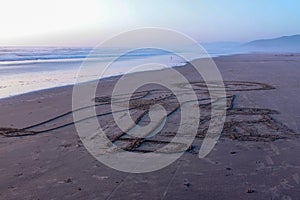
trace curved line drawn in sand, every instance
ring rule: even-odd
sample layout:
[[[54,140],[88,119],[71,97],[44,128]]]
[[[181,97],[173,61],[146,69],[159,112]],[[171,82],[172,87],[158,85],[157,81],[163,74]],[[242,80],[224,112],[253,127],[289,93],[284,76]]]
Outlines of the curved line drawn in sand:
[[[238,82],[224,81],[226,89],[231,85],[232,94],[227,93],[227,120],[224,126],[221,137],[225,139],[243,141],[266,142],[272,151],[277,152],[274,154],[266,153],[266,162],[272,163],[272,157],[280,153],[278,149],[272,141],[294,137],[298,137],[299,135],[281,123],[275,120],[272,115],[281,114],[275,110],[259,108],[240,108],[234,103],[236,98],[236,92],[245,92],[253,90],[271,90],[276,88],[266,84],[253,82],[248,82],[244,85],[242,81]],[[168,91],[163,89],[155,89],[136,92],[131,96],[124,94],[115,99],[114,102],[121,104],[129,98],[131,99],[131,106],[132,110],[139,110],[143,112],[136,117],[136,123],[142,124],[147,114],[147,110],[151,104],[158,102],[170,105],[173,109],[173,113],[170,112],[168,118],[170,118],[180,110],[174,100],[175,96]],[[126,133],[120,132],[115,135],[107,128],[106,132],[112,142],[127,151],[146,153],[151,152],[159,147],[170,143],[168,138],[173,137],[175,132],[162,130],[155,138],[147,138],[145,139],[130,137]],[[22,129],[0,128],[0,134],[9,137],[31,136],[37,134],[51,132],[51,130],[57,130],[74,124],[72,123],[64,124],[61,126],[54,126],[49,129],[35,131],[36,128],[42,127],[50,123],[60,121],[73,112],[67,112],[45,121]],[[202,116],[196,139],[202,140],[206,134],[208,117]],[[91,100],[96,102],[96,107],[100,108],[110,105],[112,100],[110,96],[101,96]],[[198,98],[200,109],[210,109],[210,98]],[[168,151],[179,151],[185,148],[184,144],[178,143],[172,143],[173,148]],[[197,154],[199,147],[195,145],[190,145],[186,151],[188,153]],[[300,178],[298,173],[294,173],[291,178],[298,186]],[[197,94],[200,95],[207,93],[206,87],[197,88]],[[111,113],[107,112],[98,115],[99,120],[106,116],[111,115]],[[203,82],[195,82],[191,85],[198,87],[204,83]],[[151,92],[158,96],[151,98]],[[269,192],[274,195],[276,191]],[[280,182],[277,187],[282,187]],[[248,85],[252,90],[245,86]],[[89,109],[86,107],[80,109]],[[168,123],[177,123],[171,121]]]
[[[168,89],[175,95],[180,108],[180,118],[177,122],[178,128],[171,142],[147,154],[125,150],[116,145],[109,139],[104,130],[106,124],[102,125],[96,118],[91,118],[85,123],[75,123],[76,130],[83,144],[90,154],[107,166],[120,171],[134,173],[142,173],[154,171],[165,167],[177,160],[192,143],[196,136],[200,118],[199,107],[197,103],[198,98],[186,77],[174,68],[164,64],[152,57],[151,62],[143,59],[137,59],[129,66],[123,67],[123,73],[115,83],[112,91],[110,104],[112,113],[113,121],[120,131],[143,140],[157,134],[164,126],[170,113],[177,112],[168,110],[171,105],[163,105],[152,100],[146,103],[148,120],[147,124],[140,125],[132,114],[130,99],[120,104],[114,101],[119,95],[124,93],[130,96],[138,89],[149,84],[156,84]],[[74,110],[89,105],[96,105],[89,100],[96,97],[97,87],[101,87],[100,79],[116,70],[122,70],[118,66],[118,61],[125,55],[133,52],[152,49],[167,52],[185,62],[190,62],[190,66],[195,70],[194,75],[202,78],[207,83],[213,82],[213,88],[209,83],[207,87],[209,95],[213,100],[211,104],[211,118],[209,126],[199,152],[199,157],[203,158],[211,151],[219,138],[225,121],[226,111],[225,90],[222,77],[216,65],[204,49],[196,41],[184,34],[168,29],[151,27],[137,29],[121,33],[105,41],[96,47],[82,64],[78,73],[76,83],[73,88],[72,97],[72,106]],[[119,52],[103,62],[95,62],[95,57],[98,57],[97,48],[118,48]],[[91,116],[97,116],[94,108],[72,113],[75,121]],[[174,152],[172,143],[180,143],[184,144],[180,151]],[[177,83],[182,83],[188,87],[183,88],[179,87]],[[183,53],[182,48],[191,53]],[[146,73],[139,73],[142,71],[149,71]],[[193,60],[200,57],[204,59]],[[219,90],[214,90],[216,85]]]
[[[227,99],[227,119],[222,132],[222,136],[233,140],[246,141],[263,141],[267,142],[274,141],[278,139],[283,139],[298,135],[294,131],[283,124],[275,120],[271,115],[281,114],[278,111],[269,109],[257,108],[239,108],[234,105],[235,95],[228,94]],[[154,90],[139,91],[134,93],[131,97],[125,94],[114,100],[114,102],[120,105],[130,97],[130,110],[140,110],[144,111],[136,118],[136,123],[142,123],[144,117],[147,116],[149,107],[157,103],[166,104],[174,109],[168,114],[168,119],[180,109],[177,103],[174,103],[176,97],[168,91],[163,89],[152,89]],[[21,129],[0,127],[0,134],[6,137],[15,137],[30,136],[49,132],[61,129],[72,125],[77,122],[72,122],[38,131],[34,129],[60,120],[65,117],[72,114],[72,111],[57,116],[48,120]],[[244,82],[228,81],[224,81],[226,89],[228,84],[234,87],[237,86],[233,91],[267,90],[275,88],[266,84],[251,82],[247,82],[247,84],[243,85]],[[167,141],[152,140],[149,138],[142,141],[137,138],[123,137],[128,134],[126,132],[122,132],[119,136],[112,137],[111,142],[124,141],[130,141],[136,145],[131,144],[124,149],[134,151],[142,151],[136,148],[144,142],[157,143],[163,144]],[[204,138],[207,130],[207,123],[210,119],[210,116],[202,116],[197,135],[197,138]],[[109,106],[112,100],[110,96],[104,96],[93,99],[96,103],[96,107]],[[202,98],[198,100],[200,109],[210,110],[210,98]],[[203,82],[195,82],[191,85],[201,86],[201,89],[198,88],[198,95],[200,90],[202,94],[208,93],[204,86],[202,89]],[[173,137],[175,133],[162,130],[159,134],[165,137]],[[98,114],[97,117],[100,119],[105,116],[112,115],[112,112]],[[152,93],[159,96],[150,99],[149,97]],[[73,111],[74,112],[80,111],[82,109],[87,109],[90,107],[84,107]],[[246,88],[244,87],[250,84],[253,89]],[[81,121],[87,120],[89,118],[86,118]],[[266,128],[261,130],[260,127]],[[244,89],[240,89],[241,85]]]

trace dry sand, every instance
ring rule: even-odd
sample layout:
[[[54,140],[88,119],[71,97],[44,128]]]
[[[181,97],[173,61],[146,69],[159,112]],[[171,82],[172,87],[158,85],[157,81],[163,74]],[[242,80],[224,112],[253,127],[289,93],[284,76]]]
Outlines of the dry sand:
[[[202,116],[197,136],[193,144],[181,158],[166,168],[146,174],[132,174],[120,172],[105,166],[88,153],[82,144],[72,123],[71,105],[72,87],[70,86],[41,91],[1,100],[0,105],[0,199],[300,199],[300,141],[299,137],[300,115],[299,97],[300,93],[300,54],[254,54],[218,57],[214,59],[225,81],[228,106],[227,118],[222,135],[212,152],[205,159],[199,159],[197,154],[206,131],[209,115],[210,104],[205,100],[206,95],[202,80],[197,76],[189,65],[177,68],[180,72],[188,77],[197,92]],[[169,141],[176,132],[178,123],[178,112],[169,116],[169,124],[156,136],[148,140],[138,140],[122,134],[113,122],[111,115],[99,116],[99,120],[106,128],[108,137],[126,150],[136,152],[147,152],[152,151]],[[132,116],[138,120],[153,103],[162,103],[170,113],[178,107],[177,102],[168,91],[152,86],[142,88],[131,102]],[[96,98],[98,115],[108,111],[110,93],[117,78],[113,77],[102,81]]]

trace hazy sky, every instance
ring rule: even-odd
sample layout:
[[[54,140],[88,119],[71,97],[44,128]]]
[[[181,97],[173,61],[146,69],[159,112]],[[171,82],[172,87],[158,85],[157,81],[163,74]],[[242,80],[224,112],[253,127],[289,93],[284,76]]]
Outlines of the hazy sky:
[[[101,42],[102,40],[119,32],[131,29],[145,26],[170,28],[184,33],[199,41],[207,42],[220,41],[247,41],[260,38],[265,38],[276,37],[284,35],[291,35],[300,33],[300,0],[0,0],[0,45],[46,45],[51,46],[66,45],[70,46],[74,45],[91,46]]]

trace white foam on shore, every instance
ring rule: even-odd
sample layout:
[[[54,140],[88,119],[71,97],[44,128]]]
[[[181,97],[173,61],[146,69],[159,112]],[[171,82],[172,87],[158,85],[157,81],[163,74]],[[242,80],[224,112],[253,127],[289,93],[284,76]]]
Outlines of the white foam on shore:
[[[78,70],[80,69],[81,62],[53,62],[52,63],[46,62],[42,62],[34,63],[30,64],[26,63],[26,66],[21,65],[13,66],[15,65],[0,67],[0,98],[5,98],[30,92],[46,89],[64,86],[67,85],[72,85],[76,82]],[[121,61],[114,63],[108,70],[105,74],[103,78],[113,76],[120,75],[126,73],[129,67],[130,66],[134,66],[142,61],[139,59],[134,59],[136,60]],[[142,59],[144,63],[154,62],[158,62],[164,64],[168,67],[183,65],[185,63],[178,62],[173,59],[171,63],[169,56],[156,56],[156,59],[150,58],[146,58]],[[39,68],[41,69],[47,67],[50,63],[54,69],[37,71],[29,69],[33,68]],[[8,68],[13,72],[13,68],[17,68],[15,73],[8,73],[4,70]],[[100,78],[92,75],[94,74],[89,74],[89,80]],[[62,71],[58,69],[65,65],[71,65]],[[23,72],[27,68],[29,72]]]

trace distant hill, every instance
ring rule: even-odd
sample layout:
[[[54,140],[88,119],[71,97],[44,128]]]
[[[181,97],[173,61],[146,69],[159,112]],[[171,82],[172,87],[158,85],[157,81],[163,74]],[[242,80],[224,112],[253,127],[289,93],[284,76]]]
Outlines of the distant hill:
[[[242,48],[254,51],[260,51],[283,52],[300,52],[300,35],[294,35],[292,36],[285,36],[277,38],[269,39],[264,39],[252,41],[241,45]]]
[[[257,53],[255,52],[262,53],[300,53],[300,34],[291,36],[286,36],[270,39],[260,39],[245,43],[231,42],[222,42],[204,43],[200,43],[206,50],[208,52],[212,55],[226,55],[230,54],[249,53]]]

